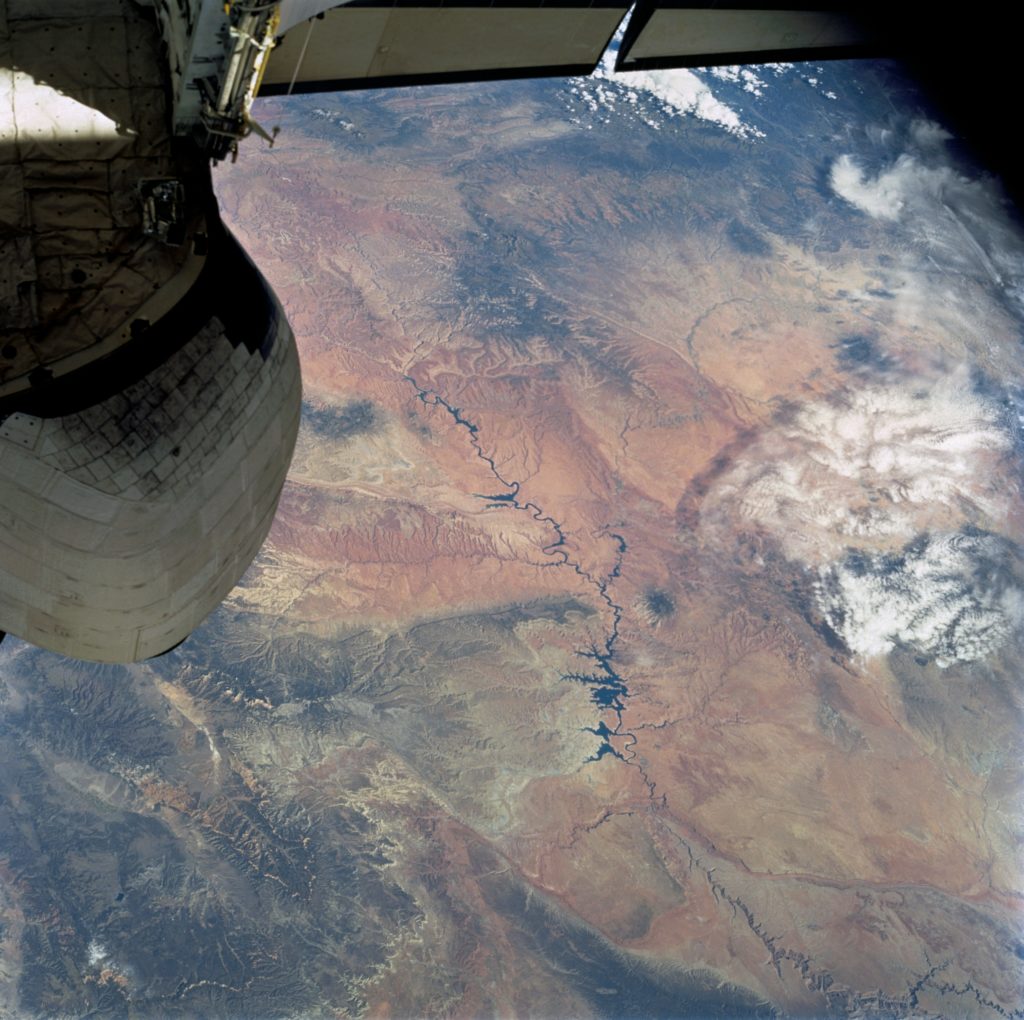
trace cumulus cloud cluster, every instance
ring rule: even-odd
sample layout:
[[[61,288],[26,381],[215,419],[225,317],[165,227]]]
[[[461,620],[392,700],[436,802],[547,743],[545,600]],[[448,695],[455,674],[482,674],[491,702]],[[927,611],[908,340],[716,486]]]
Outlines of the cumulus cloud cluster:
[[[945,179],[952,172],[947,169],[931,169],[920,164],[913,156],[901,155],[893,165],[873,175],[868,174],[851,155],[843,155],[836,160],[831,169],[830,180],[833,190],[852,205],[874,217],[892,220],[898,219],[910,200],[920,198],[921,189],[940,190]]]
[[[633,12],[632,7],[621,23],[593,74],[589,77],[572,79],[571,93],[593,114],[626,114],[634,116],[655,130],[660,130],[666,118],[691,117],[716,126],[740,138],[765,138],[765,133],[743,118],[742,112],[723,100],[715,91],[718,82],[726,82],[757,98],[763,97],[773,79],[796,75],[810,87],[831,100],[836,100],[836,94],[824,86],[820,77],[809,73],[807,65],[778,62],[766,63],[754,66],[721,66],[696,72],[681,68],[660,70],[616,72],[615,65],[623,38]]]
[[[620,113],[627,108],[652,128],[659,129],[664,118],[690,116],[717,126],[731,134],[743,138],[761,138],[764,133],[744,120],[739,111],[718,97],[703,76],[686,69],[618,72],[614,69],[620,45],[630,18],[629,13],[621,24],[592,76],[575,80],[571,91],[593,113],[603,110]],[[763,64],[755,70],[747,67],[720,67],[707,72],[708,77],[737,85],[755,98],[763,95],[770,78],[793,72],[794,64]],[[642,97],[655,105],[655,110],[641,110],[637,100]],[[817,86],[817,79],[804,78]]]
[[[888,547],[907,541],[927,527],[956,525],[964,519],[978,524],[1002,514],[1008,494],[994,483],[992,468],[1012,447],[1002,407],[974,392],[967,371],[959,371],[917,388],[905,385],[869,386],[802,406],[768,432],[718,481],[704,505],[710,515],[725,510],[772,533],[790,558],[814,565],[834,559],[849,545]]]
[[[739,113],[715,96],[711,88],[694,73],[684,69],[664,71],[631,72],[626,83],[630,89],[644,91],[661,102],[663,112],[672,116],[689,115],[715,124],[738,137],[763,137],[763,133],[750,125],[744,123]],[[620,73],[616,78],[624,78]]]
[[[943,662],[977,659],[999,643],[1009,631],[1016,588],[989,580],[979,564],[993,555],[993,540],[976,537],[1000,521],[1015,493],[1006,491],[1006,460],[1014,444],[1004,408],[976,391],[965,369],[928,382],[867,386],[802,406],[766,432],[716,481],[705,497],[701,518],[707,533],[723,535],[752,527],[773,538],[787,559],[814,568],[820,580],[816,588],[820,611],[852,650],[865,655],[882,654],[901,642]]]
[[[853,652],[867,656],[884,655],[900,644],[935,661],[940,667],[982,659],[1001,645],[1021,617],[1021,593],[1008,580],[1003,565],[1007,553],[1003,543],[990,535],[971,531],[923,536],[896,554],[875,555],[852,552],[837,563],[821,568],[817,590],[819,604],[828,623]]]

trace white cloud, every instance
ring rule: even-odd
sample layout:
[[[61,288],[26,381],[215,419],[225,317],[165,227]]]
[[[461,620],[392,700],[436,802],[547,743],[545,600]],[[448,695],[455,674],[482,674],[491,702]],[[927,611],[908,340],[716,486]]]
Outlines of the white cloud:
[[[625,73],[615,74],[612,79],[628,88],[645,92],[662,103],[663,112],[673,116],[692,115],[698,119],[712,123],[739,137],[763,136],[761,132],[743,123],[738,113],[715,96],[710,88],[693,72],[683,69],[676,70],[629,72],[627,81]]]
[[[850,554],[840,562],[821,569],[816,592],[820,608],[831,627],[855,653],[866,656],[884,655],[900,644],[933,659],[941,667],[985,658],[1002,644],[1020,618],[1021,592],[1008,582],[1000,567],[1006,552],[1001,543],[990,535],[964,532],[923,536],[897,554],[880,555]]]
[[[888,167],[873,176],[867,173],[851,155],[842,155],[833,164],[830,175],[831,188],[840,196],[861,210],[877,218],[896,220],[906,210],[926,211],[940,215],[944,209],[948,218],[955,215],[948,205],[949,201],[970,198],[976,201],[986,186],[962,176],[947,165],[932,167],[926,166],[912,154],[902,154]]]
[[[933,121],[925,119],[917,119],[911,123],[910,131],[913,141],[922,148],[927,148],[940,146],[953,139],[953,135],[941,125]]]
[[[919,119],[908,127],[909,148],[881,169],[870,173],[858,158],[847,153],[836,158],[830,170],[830,185],[835,193],[858,210],[874,218],[899,224],[916,246],[923,259],[919,264],[920,270],[959,274],[995,285],[1020,302],[1024,291],[1024,242],[1012,218],[1007,215],[1007,201],[998,184],[990,178],[969,178],[949,164],[943,146],[950,136],[940,125]]]
[[[692,117],[718,127],[735,136],[748,139],[765,137],[765,133],[744,120],[740,111],[716,94],[713,87],[720,82],[737,87],[755,98],[762,98],[770,86],[770,79],[797,74],[812,87],[834,100],[835,93],[824,89],[820,76],[825,69],[818,67],[819,76],[808,76],[801,70],[807,66],[778,62],[749,66],[721,66],[696,72],[685,69],[618,72],[614,70],[622,40],[632,14],[632,7],[617,30],[593,75],[588,78],[573,79],[572,92],[592,113],[616,111],[615,96],[624,99],[627,104],[635,105],[639,96],[654,108],[635,112],[636,118],[655,130],[662,128],[665,118]],[[619,115],[625,111],[618,106]]]
[[[996,484],[999,474],[992,469],[1010,451],[1012,442],[1001,407],[974,392],[967,372],[960,369],[929,383],[898,379],[894,384],[864,387],[801,406],[752,445],[717,482],[704,500],[703,519],[708,528],[732,531],[737,523],[757,526],[777,539],[788,558],[814,565],[833,560],[851,545],[892,549],[931,527],[956,529],[965,521],[983,526],[1001,517],[1012,494]]]
[[[689,116],[714,124],[739,137],[763,137],[763,133],[743,122],[738,112],[716,97],[710,87],[695,73],[686,69],[616,72],[614,66],[630,15],[627,15],[606,50],[598,67],[590,78],[575,79],[576,85],[586,90],[577,93],[592,112],[597,112],[599,106],[614,111],[616,96],[640,96],[656,103],[661,114],[668,117]],[[751,70],[742,68],[721,68],[713,72],[717,77],[736,82],[753,95],[761,95],[766,82]],[[639,118],[652,127],[659,128],[658,122],[647,115]]]
[[[902,157],[891,169],[882,172],[871,179],[850,155],[841,155],[833,165],[830,174],[830,185],[838,195],[859,209],[874,217],[892,220],[897,219],[905,206],[909,180],[917,163],[910,157]]]
[[[738,533],[769,536],[788,560],[813,569],[818,610],[854,653],[865,656],[884,655],[900,643],[943,665],[981,659],[1000,646],[1020,620],[1021,590],[1009,579],[1007,547],[989,530],[1002,524],[1019,495],[1007,483],[1015,426],[1002,406],[976,392],[965,369],[928,381],[901,376],[891,384],[866,386],[798,407],[745,450],[710,488],[701,507],[701,529],[706,540],[734,543]]]

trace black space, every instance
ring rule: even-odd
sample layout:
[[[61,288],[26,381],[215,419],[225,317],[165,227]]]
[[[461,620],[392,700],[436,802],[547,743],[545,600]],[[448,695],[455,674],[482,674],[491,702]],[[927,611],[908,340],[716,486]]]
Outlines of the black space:
[[[953,18],[914,7],[879,16],[883,43],[892,40],[892,55],[902,60],[934,105],[941,119],[962,140],[982,166],[1001,177],[1018,208],[1024,207],[1024,174],[1016,140],[1019,46],[1010,22],[987,11],[962,12]]]

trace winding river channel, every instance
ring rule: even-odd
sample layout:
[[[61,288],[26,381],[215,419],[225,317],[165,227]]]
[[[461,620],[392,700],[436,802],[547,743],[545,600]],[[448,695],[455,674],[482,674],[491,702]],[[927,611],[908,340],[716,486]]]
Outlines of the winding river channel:
[[[587,664],[579,670],[562,674],[561,679],[587,685],[602,717],[594,727],[585,729],[602,739],[596,751],[588,760],[596,761],[608,755],[633,765],[635,736],[623,727],[623,714],[629,693],[627,680],[618,671],[615,660],[623,609],[613,598],[609,588],[620,574],[628,546],[622,535],[611,531],[604,532],[616,545],[615,561],[611,570],[604,577],[594,576],[569,554],[564,526],[534,501],[520,499],[521,482],[504,477],[480,441],[479,426],[437,392],[421,387],[412,376],[406,375],[405,379],[415,388],[417,399],[425,405],[441,408],[449,414],[457,426],[465,430],[477,457],[483,461],[504,491],[476,496],[495,508],[506,508],[530,514],[533,519],[550,527],[556,537],[541,550],[551,558],[551,565],[570,569],[585,580],[612,618],[601,643],[578,649],[576,654]],[[620,739],[624,741],[621,748],[614,746]]]

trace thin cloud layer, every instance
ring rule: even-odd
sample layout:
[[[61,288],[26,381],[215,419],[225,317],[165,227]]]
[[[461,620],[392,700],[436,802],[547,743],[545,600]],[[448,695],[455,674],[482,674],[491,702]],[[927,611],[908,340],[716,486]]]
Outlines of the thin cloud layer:
[[[900,224],[932,267],[940,264],[944,272],[953,272],[985,280],[1021,301],[1024,291],[1024,249],[1018,229],[1009,216],[1006,199],[997,183],[990,178],[970,178],[953,167],[945,147],[951,136],[940,125],[924,120],[912,122],[907,129],[904,150],[879,170],[869,171],[856,155],[841,154],[830,167],[829,182],[834,193],[861,212],[877,220]]]

